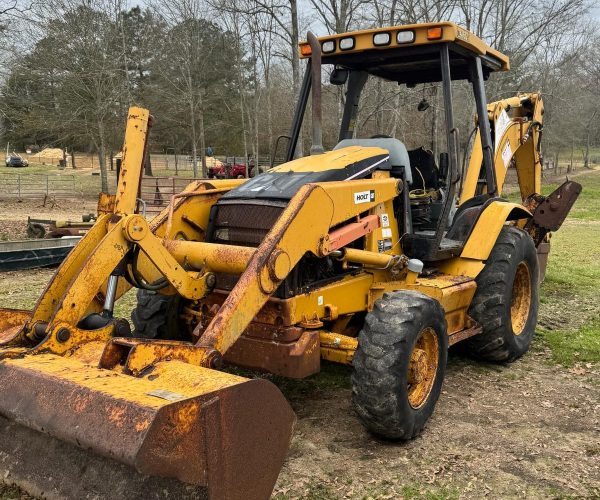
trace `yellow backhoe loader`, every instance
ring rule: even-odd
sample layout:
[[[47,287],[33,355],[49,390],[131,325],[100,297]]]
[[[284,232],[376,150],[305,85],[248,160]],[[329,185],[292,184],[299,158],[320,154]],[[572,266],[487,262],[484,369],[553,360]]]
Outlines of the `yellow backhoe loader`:
[[[509,59],[457,25],[445,22],[374,29],[318,38],[310,34],[299,50],[308,63],[287,146],[287,162],[249,180],[207,180],[192,183],[149,223],[136,206],[151,118],[147,110],[133,107],[129,112],[117,193],[103,200],[112,208],[101,216],[59,268],[32,310],[0,309],[0,476],[36,493],[73,498],[116,498],[197,497],[201,489],[212,498],[263,499],[270,495],[287,452],[296,416],[276,386],[264,378],[246,379],[222,368],[233,364],[298,379],[318,373],[322,359],[353,366],[352,397],[358,417],[372,434],[389,439],[410,439],[421,433],[440,395],[449,346],[461,342],[472,356],[502,362],[512,361],[528,351],[536,323],[539,283],[549,246],[549,233],[558,229],[582,188],[568,181],[547,197],[541,195],[540,141],[544,106],[540,94],[525,94],[487,105],[483,83],[492,72],[509,70]],[[404,85],[440,83],[444,123],[438,132],[439,156],[422,147],[411,151],[396,137],[358,138],[354,132],[361,92],[368,78],[381,78]],[[321,110],[322,64],[331,68],[330,83],[345,86],[346,96],[337,145],[326,153],[322,145]],[[468,162],[461,169],[459,132],[454,122],[452,90],[455,82],[466,81],[477,110],[476,131]],[[312,100],[312,155],[294,158],[309,96]],[[113,315],[115,301],[133,286],[139,291],[131,323]],[[512,203],[501,197],[507,169],[515,168],[523,203]]]

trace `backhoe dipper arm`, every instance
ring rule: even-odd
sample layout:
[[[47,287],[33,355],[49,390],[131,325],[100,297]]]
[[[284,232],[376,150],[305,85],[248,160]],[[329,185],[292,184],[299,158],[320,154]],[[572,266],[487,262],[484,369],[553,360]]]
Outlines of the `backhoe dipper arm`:
[[[541,168],[540,153],[541,133],[543,117],[543,104],[541,96],[536,93],[530,93],[490,103],[487,105],[488,117],[494,128],[494,167],[498,191],[501,195],[508,168],[514,164],[517,172],[521,194],[523,200],[535,193],[539,193],[541,189]],[[478,130],[476,135],[460,198],[460,204],[480,193],[479,183],[482,160],[481,136]],[[485,186],[481,186],[481,192],[486,192]]]

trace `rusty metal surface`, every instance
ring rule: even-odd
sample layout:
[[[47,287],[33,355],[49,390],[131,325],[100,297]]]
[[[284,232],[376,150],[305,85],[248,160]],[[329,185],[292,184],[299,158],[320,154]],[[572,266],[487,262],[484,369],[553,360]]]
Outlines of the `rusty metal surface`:
[[[235,342],[251,321],[256,313],[266,302],[279,283],[270,279],[267,267],[269,260],[284,236],[294,227],[294,223],[305,222],[300,215],[307,217],[306,212],[302,213],[302,208],[306,201],[317,189],[317,185],[306,185],[294,196],[265,239],[257,249],[244,272],[234,288],[229,294],[217,314],[200,337],[199,346],[218,349],[222,354]],[[301,248],[295,250],[303,250],[295,257],[297,261],[305,251]],[[300,237],[297,231],[293,236]],[[296,262],[289,262],[293,266]],[[269,289],[264,288],[268,285]]]
[[[298,379],[307,377],[320,371],[319,331],[304,331],[298,340],[291,342],[280,342],[273,340],[267,340],[246,336],[240,337],[237,341],[225,354],[224,358],[227,362],[243,367],[265,371],[281,376]]]
[[[449,335],[448,340],[448,345],[451,346],[461,341],[474,336],[481,334],[483,330],[481,325],[478,324],[469,318],[469,321],[466,328],[462,330],[456,332]]]
[[[539,274],[539,280],[540,284],[544,281],[545,277],[548,260],[550,249],[550,241],[542,241],[537,247],[537,251]]]
[[[77,499],[82,500],[163,500],[176,498],[180,500],[200,500],[209,498],[206,487],[196,487],[171,479],[141,475],[133,468],[36,431],[10,421],[0,415],[0,476],[5,482],[19,486],[33,496],[51,500]]]
[[[289,405],[277,388],[266,380],[251,380],[178,362],[159,363],[153,372],[142,378],[135,378],[112,371],[94,368],[76,359],[45,354],[0,362],[0,414],[13,421],[116,460],[134,468],[141,474],[173,478],[191,484],[208,486],[210,498],[263,499],[270,495],[287,451],[295,418]],[[25,392],[22,387],[34,389]]]
[[[174,258],[181,264],[185,264],[193,269],[199,270],[205,268],[214,272],[224,272],[234,274],[241,274],[246,268],[256,249],[251,247],[179,240],[164,240],[163,243],[165,247]]]
[[[285,326],[292,326],[294,299],[280,299],[271,297],[259,311],[255,315],[254,321],[262,323]],[[216,290],[202,300],[208,309],[220,307],[228,297],[228,291],[220,290]]]
[[[550,231],[555,231],[559,229],[582,190],[581,184],[573,181],[567,181],[560,186],[543,201],[536,209],[533,215],[533,219],[534,223],[541,227]]]
[[[18,334],[29,319],[31,315],[31,311],[5,308],[0,308],[0,348],[5,345],[8,345]]]
[[[97,206],[97,211],[98,215],[108,214],[112,214],[114,210],[115,204],[115,199],[116,199],[115,195],[111,195],[106,193],[100,193]]]

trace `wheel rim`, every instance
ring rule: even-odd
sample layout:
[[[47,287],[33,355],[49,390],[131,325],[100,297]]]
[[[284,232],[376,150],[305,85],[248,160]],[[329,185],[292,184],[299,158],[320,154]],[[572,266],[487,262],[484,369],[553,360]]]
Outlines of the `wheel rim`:
[[[511,320],[513,333],[516,335],[522,334],[528,319],[531,305],[531,291],[532,287],[531,278],[531,274],[529,268],[525,262],[522,262],[518,265],[513,284],[511,303]]]
[[[417,409],[424,405],[428,398],[432,390],[436,375],[439,361],[439,349],[437,335],[433,328],[428,327],[421,331],[411,354],[408,371],[408,400],[412,408]]]

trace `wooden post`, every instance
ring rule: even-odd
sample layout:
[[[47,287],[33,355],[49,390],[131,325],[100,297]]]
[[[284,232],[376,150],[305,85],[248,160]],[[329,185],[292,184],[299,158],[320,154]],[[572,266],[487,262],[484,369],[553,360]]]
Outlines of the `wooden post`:
[[[174,147],[175,163],[175,175],[178,176],[178,158],[177,153],[175,148]]]

